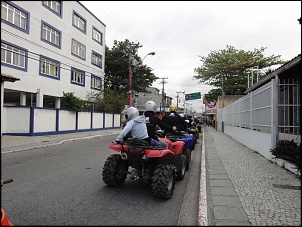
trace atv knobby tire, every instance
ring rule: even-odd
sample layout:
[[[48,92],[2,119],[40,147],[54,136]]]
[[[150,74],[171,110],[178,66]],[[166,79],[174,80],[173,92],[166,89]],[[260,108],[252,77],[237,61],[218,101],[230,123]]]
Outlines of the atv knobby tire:
[[[164,199],[169,199],[172,197],[175,186],[176,179],[175,166],[170,164],[158,164],[155,169],[153,175],[151,178],[151,189],[153,194],[157,197]]]
[[[178,167],[176,176],[176,180],[181,181],[179,180],[183,180],[185,175],[186,169],[186,165],[187,159],[185,155],[183,154],[181,154]]]
[[[114,155],[110,155],[105,162],[102,175],[103,177],[103,181],[108,185],[114,186],[118,186],[122,185],[127,177],[127,172],[128,168],[125,163],[122,159],[120,155],[121,154],[112,154]]]
[[[186,157],[186,170],[188,170],[190,166],[191,158],[191,150],[189,148],[185,148],[185,151],[184,149],[183,153]]]

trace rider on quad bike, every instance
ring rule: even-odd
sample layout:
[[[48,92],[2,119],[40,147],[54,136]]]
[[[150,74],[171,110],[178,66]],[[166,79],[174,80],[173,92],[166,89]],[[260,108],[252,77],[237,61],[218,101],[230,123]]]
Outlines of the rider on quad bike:
[[[149,138],[145,122],[145,118],[143,115],[139,117],[139,113],[138,110],[134,107],[130,107],[126,110],[125,114],[127,123],[120,133],[117,138],[114,142],[114,144],[117,144],[121,142],[126,135],[130,132],[131,132],[132,139],[133,138],[140,139],[146,141],[150,146],[151,141],[150,136]]]
[[[163,148],[168,149],[168,145],[165,141],[161,140],[159,140],[156,131],[157,133],[157,126],[161,128],[163,130],[167,130],[165,131],[171,132],[175,131],[177,129],[176,126],[171,127],[168,125],[164,123],[155,115],[157,108],[155,102],[151,101],[147,101],[144,106],[144,112],[146,123],[148,133],[149,137],[150,137],[160,142],[163,147]]]
[[[170,108],[170,112],[165,115],[164,116],[162,120],[165,123],[172,127],[175,126],[177,127],[177,131],[172,133],[165,133],[167,137],[168,134],[169,136],[168,138],[172,140],[172,142],[182,140],[184,140],[185,144],[185,149],[184,147],[183,153],[186,157],[186,170],[190,169],[189,168],[190,163],[191,159],[191,149],[190,147],[192,146],[191,142],[191,138],[189,138],[186,134],[187,128],[188,130],[188,125],[186,121],[177,113],[177,107],[171,104]],[[183,131],[184,132],[186,133],[184,135]]]
[[[167,149],[162,149],[162,147],[150,146],[150,142],[154,139],[148,137],[145,121],[145,116],[139,116],[137,109],[132,106],[125,111],[128,116],[126,125],[117,138],[115,142],[112,142],[108,147],[120,153],[110,155],[105,162],[102,175],[105,183],[112,186],[121,186],[129,174],[132,180],[142,179],[147,182],[150,183],[152,192],[156,196],[165,199],[170,199],[173,194],[176,179],[181,180],[183,179],[185,172],[185,159],[179,164],[176,157],[181,157],[186,158],[181,154],[184,144],[181,142],[175,145],[174,151]],[[127,141],[123,141],[123,137],[131,130],[133,138]],[[157,141],[156,141],[159,145],[161,144]],[[130,173],[128,170],[130,166]]]
[[[173,105],[170,108],[170,112],[164,115],[162,119],[163,122],[171,127],[176,126],[176,131],[181,132],[184,127],[185,131],[187,130],[187,124],[183,118],[177,113],[177,107]]]

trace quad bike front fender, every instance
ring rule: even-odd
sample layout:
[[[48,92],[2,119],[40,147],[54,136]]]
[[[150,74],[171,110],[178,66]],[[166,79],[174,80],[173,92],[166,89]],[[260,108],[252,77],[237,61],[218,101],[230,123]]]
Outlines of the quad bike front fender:
[[[1,226],[14,226],[8,219],[6,215],[6,214],[2,208],[1,209]]]

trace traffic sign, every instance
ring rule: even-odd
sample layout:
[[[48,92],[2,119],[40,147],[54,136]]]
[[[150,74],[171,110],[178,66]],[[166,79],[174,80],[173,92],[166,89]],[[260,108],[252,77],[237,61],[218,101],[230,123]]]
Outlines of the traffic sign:
[[[195,92],[197,93],[193,93],[185,94],[185,99],[188,100],[200,99],[201,97],[201,93],[199,92]]]

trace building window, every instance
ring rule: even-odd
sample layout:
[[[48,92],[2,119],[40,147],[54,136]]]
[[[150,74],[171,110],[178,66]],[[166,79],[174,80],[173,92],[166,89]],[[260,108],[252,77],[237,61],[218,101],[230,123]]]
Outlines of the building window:
[[[44,6],[48,9],[55,13],[56,14],[60,16],[62,16],[62,2],[60,1],[42,1],[43,6]]]
[[[60,64],[58,61],[48,58],[44,56],[40,56],[40,75],[47,76],[51,78],[59,79],[60,75]]]
[[[73,39],[72,40],[72,55],[76,55],[75,56],[80,58],[84,60],[85,60],[86,54],[86,47],[82,44]]]
[[[92,36],[93,40],[94,40],[100,44],[102,45],[103,44],[102,40],[103,38],[103,34],[98,30],[94,27],[93,26],[92,32]]]
[[[83,86],[85,86],[85,72],[83,71],[72,67],[71,70],[71,83]]]
[[[97,53],[93,51],[92,52],[92,59],[91,57],[92,61],[92,64],[98,67],[102,68],[102,55]]]
[[[74,26],[81,31],[86,34],[86,20],[80,16],[80,15],[75,12],[73,12],[73,26]]]
[[[16,5],[12,3],[8,3],[3,1],[1,1],[2,6],[1,7],[1,21],[20,30],[24,32],[29,33],[29,23],[30,13],[24,10]]]
[[[4,65],[13,68],[19,69],[27,72],[28,51],[27,50],[12,44],[2,41],[1,42],[1,65]]]
[[[91,87],[92,89],[101,90],[102,86],[102,80],[101,78],[94,75],[91,75]]]
[[[50,25],[43,21],[42,22],[42,28],[41,39],[46,42],[56,47],[60,48],[61,46],[61,32]]]

